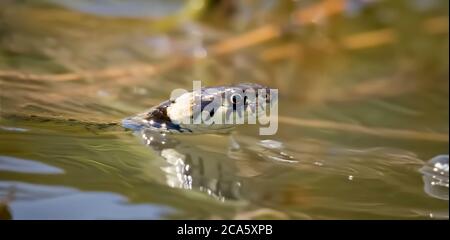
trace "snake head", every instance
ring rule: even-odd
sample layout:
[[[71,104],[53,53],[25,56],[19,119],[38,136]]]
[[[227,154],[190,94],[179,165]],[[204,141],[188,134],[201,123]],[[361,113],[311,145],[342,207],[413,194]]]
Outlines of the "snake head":
[[[166,101],[154,107],[143,113],[127,118],[122,121],[124,127],[136,130],[144,128],[159,131],[157,132],[191,133],[212,133],[227,132],[233,128],[237,123],[242,121],[245,116],[260,116],[266,113],[267,109],[276,103],[278,97],[276,92],[267,87],[258,84],[250,83],[237,84],[239,85],[202,88],[191,92],[187,92],[170,101]],[[218,118],[222,120],[211,122],[209,120]]]

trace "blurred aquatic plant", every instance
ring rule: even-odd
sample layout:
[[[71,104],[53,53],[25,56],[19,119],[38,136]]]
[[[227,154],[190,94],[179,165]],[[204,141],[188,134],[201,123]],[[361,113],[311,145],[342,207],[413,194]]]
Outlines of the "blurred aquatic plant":
[[[77,11],[98,16],[121,18],[142,19],[148,19],[148,23],[154,30],[161,31],[167,31],[187,21],[191,21],[200,16],[208,5],[209,0],[190,0],[186,1],[180,0],[170,0],[166,1],[156,0],[147,1],[141,0],[129,0],[127,1],[111,0],[91,1],[87,0],[74,1],[66,0],[46,0],[42,2],[47,2],[58,6],[62,6]]]

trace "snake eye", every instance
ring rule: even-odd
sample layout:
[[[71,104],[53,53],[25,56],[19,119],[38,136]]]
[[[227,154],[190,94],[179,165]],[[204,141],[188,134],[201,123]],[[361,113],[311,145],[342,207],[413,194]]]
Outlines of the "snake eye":
[[[230,102],[233,104],[236,104],[237,100],[237,99],[236,95],[234,95],[230,98]]]
[[[210,109],[212,110],[209,112],[210,117],[213,117],[215,112],[214,109]]]
[[[239,100],[243,98],[242,97],[240,94],[237,93],[232,95],[231,96],[229,100],[229,101],[231,104],[233,108],[233,112],[234,111],[239,107],[236,106],[244,104]]]
[[[235,94],[231,95],[231,96],[229,100],[230,103],[234,105],[238,103],[241,98],[242,100],[242,96],[239,94]]]

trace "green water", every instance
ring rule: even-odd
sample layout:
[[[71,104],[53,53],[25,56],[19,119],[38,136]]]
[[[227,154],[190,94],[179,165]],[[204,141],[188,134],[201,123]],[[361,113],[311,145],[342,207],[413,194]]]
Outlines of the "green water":
[[[225,55],[214,56],[207,52],[207,46],[254,29],[266,23],[287,22],[290,14],[319,1],[263,1],[258,4],[244,1],[228,10],[221,4],[209,4],[180,22],[178,9],[183,6],[177,1],[152,1],[151,7],[140,1],[129,1],[125,4],[110,0],[111,4],[100,7],[90,1],[80,1],[78,6],[56,1],[1,1],[0,9],[0,218],[27,219],[360,219],[448,219],[448,169],[446,186],[439,186],[440,196],[425,192],[426,181],[420,169],[433,157],[448,153],[448,3],[444,1],[375,1],[368,5],[347,4],[346,11],[308,26],[292,27],[286,35]],[[280,90],[278,133],[273,136],[258,136],[258,126],[239,126],[232,137],[227,135],[171,136],[164,139],[123,130],[119,127],[101,128],[96,123],[117,122],[168,99],[171,91],[177,88],[192,89],[192,80],[201,80],[203,85],[211,86],[254,81]],[[118,77],[88,74],[103,69],[135,69],[145,65],[155,65],[190,56],[203,56],[202,60],[155,74],[147,74],[142,71]],[[375,31],[387,28],[395,37],[370,47],[356,48],[345,44],[345,39],[356,34]],[[260,57],[271,48],[296,45],[298,53],[275,59]],[[77,74],[82,77],[66,81],[51,78],[66,73]],[[163,19],[141,9],[157,7],[166,15]],[[33,79],[28,75],[16,76],[5,72],[41,74],[51,76]]]

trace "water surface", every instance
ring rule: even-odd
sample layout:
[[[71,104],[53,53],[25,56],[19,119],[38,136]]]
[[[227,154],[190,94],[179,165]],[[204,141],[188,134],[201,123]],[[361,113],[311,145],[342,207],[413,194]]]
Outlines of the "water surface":
[[[222,10],[222,5],[205,7],[201,17],[168,24],[144,10],[148,6],[141,1],[130,1],[126,17],[116,1],[101,7],[94,2],[83,1],[77,6],[64,1],[7,1],[0,4],[0,218],[27,219],[356,219],[448,219],[448,23],[448,2],[442,1],[366,1],[349,1],[338,15],[290,29],[286,35],[227,54],[213,56],[208,46],[269,23],[286,22],[289,15],[320,1],[290,1],[250,5],[243,3],[230,12]],[[191,89],[193,79],[209,86],[247,82],[263,83],[280,91],[280,120],[278,133],[273,136],[258,136],[258,126],[239,126],[233,135],[158,136],[148,132],[136,133],[117,127],[105,127],[100,124],[114,123],[166,100],[174,88]],[[179,2],[152,1],[152,6],[160,6],[167,17],[176,17]],[[447,167],[435,172],[429,160],[439,155],[447,156]],[[172,66],[168,63],[185,58],[198,59],[192,63]],[[439,189],[429,188],[432,179],[442,179]],[[224,21],[220,14],[225,14],[231,21]],[[365,40],[364,33],[377,40]]]

